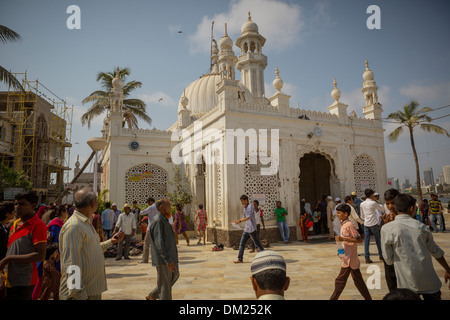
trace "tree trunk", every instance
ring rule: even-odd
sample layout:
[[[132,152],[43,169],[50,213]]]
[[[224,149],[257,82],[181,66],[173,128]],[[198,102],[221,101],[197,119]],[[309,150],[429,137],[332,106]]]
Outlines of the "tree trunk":
[[[411,146],[412,146],[413,153],[416,169],[416,180],[418,197],[419,207],[422,205],[422,192],[420,180],[420,174],[419,163],[416,150],[415,145],[413,134],[413,127],[408,127],[409,129]]]

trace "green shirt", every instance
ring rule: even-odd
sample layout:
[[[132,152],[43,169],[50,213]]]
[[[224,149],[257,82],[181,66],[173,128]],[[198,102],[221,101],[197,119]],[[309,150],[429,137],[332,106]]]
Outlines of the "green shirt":
[[[286,221],[286,219],[284,215],[281,214],[284,213],[285,213],[286,216],[288,213],[285,209],[281,207],[282,208],[277,208],[275,209],[275,213],[277,218],[277,222]]]

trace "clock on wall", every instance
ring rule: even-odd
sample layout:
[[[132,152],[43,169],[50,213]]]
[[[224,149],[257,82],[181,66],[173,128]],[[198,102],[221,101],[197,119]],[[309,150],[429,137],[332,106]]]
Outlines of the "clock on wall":
[[[134,151],[138,150],[140,146],[138,142],[136,141],[130,141],[129,146],[130,149]]]
[[[320,127],[315,127],[313,131],[316,136],[319,137],[322,135],[322,131]]]

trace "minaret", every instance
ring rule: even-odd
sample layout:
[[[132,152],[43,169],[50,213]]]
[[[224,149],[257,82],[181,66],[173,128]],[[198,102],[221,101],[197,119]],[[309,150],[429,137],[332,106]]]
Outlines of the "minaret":
[[[118,66],[116,70],[116,74],[112,82],[112,87],[109,95],[110,99],[110,105],[111,109],[110,118],[110,135],[119,136],[122,128],[123,114],[123,102],[124,98],[123,91],[123,82],[119,74],[119,70]]]
[[[219,43],[220,47],[219,56],[217,62],[218,62],[219,70],[223,78],[228,79],[235,80],[235,69],[237,58],[234,53],[233,48],[233,42],[227,33],[227,25],[225,22],[225,34],[221,39]]]
[[[267,57],[262,52],[262,47],[264,46],[266,39],[258,33],[258,25],[251,20],[251,16],[249,11],[248,16],[248,21],[244,23],[241,29],[241,36],[236,40],[236,44],[240,49],[240,56],[238,57],[237,68],[241,73],[241,81],[255,97],[264,97],[265,93],[264,82],[264,71],[267,65]]]
[[[365,65],[366,68],[363,74],[363,88],[360,90],[363,92],[366,105],[363,109],[363,114],[366,119],[381,120],[382,109],[382,105],[378,101],[378,87],[374,80],[374,76],[373,72],[369,68],[368,62],[366,58]]]

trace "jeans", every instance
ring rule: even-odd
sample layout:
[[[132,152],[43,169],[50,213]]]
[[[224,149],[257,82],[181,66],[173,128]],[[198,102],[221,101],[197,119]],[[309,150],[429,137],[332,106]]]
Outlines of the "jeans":
[[[105,241],[110,239],[112,235],[112,230],[110,229],[106,230],[108,229],[103,229]]]
[[[371,233],[374,236],[375,240],[378,250],[379,257],[382,257],[382,253],[380,239],[380,229],[378,225],[374,225],[376,226],[369,226],[371,227],[364,226],[364,232],[365,236],[364,240],[365,250],[365,259],[368,260],[370,259],[369,247],[370,243],[370,237]]]
[[[277,224],[279,228],[281,236],[283,242],[287,242],[289,239],[290,232],[288,224],[286,221],[277,221]]]
[[[264,251],[264,249],[258,237],[257,236],[256,231],[252,232],[253,233],[248,233],[244,231],[241,238],[239,249],[238,259],[239,261],[243,261],[243,257],[245,248],[245,244],[250,237],[260,251]]]
[[[444,230],[444,226],[442,214],[430,214],[430,217],[431,225],[434,231],[437,232],[438,230],[436,223],[436,220],[440,221],[439,222],[440,227],[440,231],[443,232]]]

